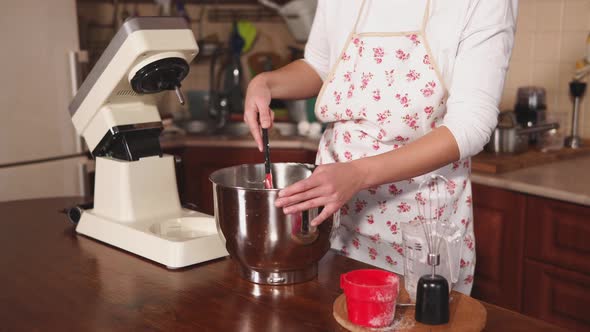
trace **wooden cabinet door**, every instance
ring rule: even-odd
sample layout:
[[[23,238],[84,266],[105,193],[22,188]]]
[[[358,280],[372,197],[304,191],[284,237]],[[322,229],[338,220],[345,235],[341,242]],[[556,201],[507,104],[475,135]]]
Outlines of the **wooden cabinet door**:
[[[209,180],[209,176],[215,171],[222,168],[243,164],[249,164],[260,163],[264,161],[263,156],[257,149],[251,148],[226,148],[190,147],[185,150],[183,166],[184,174],[184,180],[183,189],[185,201],[196,205],[199,211],[210,214],[214,214],[213,207],[213,194],[212,185]],[[275,149],[272,150],[272,162],[292,162],[309,163],[313,164],[315,160],[315,152],[301,149]]]
[[[528,315],[545,320],[566,328],[571,331],[590,331],[590,276],[574,272],[549,265],[526,259],[524,266],[524,299],[523,312]]]
[[[569,203],[537,197],[529,197],[527,203],[527,231],[526,256],[541,261],[554,264],[558,266],[585,273],[590,274],[590,208]]]
[[[521,293],[523,248],[524,238],[525,196],[505,190],[473,184],[474,227],[476,242],[476,266],[472,296],[478,299],[517,311],[521,310],[522,300]]]

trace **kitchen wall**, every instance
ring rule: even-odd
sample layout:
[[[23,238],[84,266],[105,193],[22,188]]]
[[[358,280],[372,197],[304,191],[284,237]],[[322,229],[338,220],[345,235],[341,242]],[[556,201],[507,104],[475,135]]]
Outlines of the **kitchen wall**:
[[[102,50],[113,36],[113,5],[108,2],[78,2],[79,23],[81,27],[81,47],[94,52]],[[247,69],[246,56],[256,52],[276,52],[286,60],[290,56],[288,46],[296,46],[303,47],[303,45],[295,42],[283,21],[279,16],[272,18],[254,22],[257,29],[258,37],[253,47],[243,58],[243,67]],[[191,66],[190,74],[183,82],[183,90],[207,90],[209,86],[209,59],[202,59],[198,57]],[[246,10],[256,10],[262,8],[257,5],[207,5],[187,4],[186,9],[189,16],[193,22],[191,26],[196,36],[200,35],[198,19],[202,9],[211,10],[216,9],[233,10],[237,13]],[[226,42],[232,29],[231,22],[210,22],[205,18],[202,27],[202,37],[216,34],[220,40]],[[125,11],[132,12],[136,9],[140,16],[151,16],[158,15],[158,9],[156,5],[149,3],[132,4],[120,5],[119,13]],[[160,105],[162,109],[172,112],[187,112],[186,106],[180,106],[173,94],[167,94]],[[246,79],[249,79],[249,73],[246,69]],[[84,40],[88,41],[88,44],[84,45]]]
[[[515,45],[501,105],[501,110],[512,110],[515,104],[517,87],[531,85],[544,87],[547,91],[548,112],[567,112],[565,127],[568,131],[570,127],[572,104],[569,94],[568,84],[572,77],[575,67],[575,62],[585,56],[586,50],[585,42],[590,30],[590,0],[519,0],[520,6]],[[590,91],[585,98],[581,114],[581,135],[590,139]]]

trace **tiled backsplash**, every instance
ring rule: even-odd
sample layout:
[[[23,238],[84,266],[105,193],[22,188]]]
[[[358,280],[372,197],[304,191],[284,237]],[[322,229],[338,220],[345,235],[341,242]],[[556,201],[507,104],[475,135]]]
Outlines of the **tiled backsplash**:
[[[572,108],[572,102],[569,95],[568,83],[572,79],[576,61],[584,57],[586,53],[586,39],[590,30],[590,0],[519,0],[520,6],[515,45],[501,105],[502,110],[514,109],[517,87],[532,85],[543,87],[547,90],[547,104],[549,112],[566,112],[568,121],[565,125],[565,129],[569,130],[569,120]],[[582,107],[580,126],[581,134],[586,138],[590,138],[590,93],[588,92]]]

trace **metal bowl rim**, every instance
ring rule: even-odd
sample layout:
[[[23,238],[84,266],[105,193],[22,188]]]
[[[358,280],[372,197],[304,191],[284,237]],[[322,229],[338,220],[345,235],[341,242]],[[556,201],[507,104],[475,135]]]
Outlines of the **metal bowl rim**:
[[[264,192],[277,192],[283,189],[273,188],[275,189],[255,188],[247,188],[239,186],[230,186],[216,183],[212,178],[214,174],[232,168],[243,166],[249,166],[264,165],[264,163],[251,163],[249,164],[243,164],[226,167],[215,171],[209,176],[209,181],[216,186],[229,189],[234,189],[247,191]],[[283,163],[274,163],[272,164],[289,165],[299,165],[303,166],[312,172],[317,166],[313,164],[304,163],[288,162]]]

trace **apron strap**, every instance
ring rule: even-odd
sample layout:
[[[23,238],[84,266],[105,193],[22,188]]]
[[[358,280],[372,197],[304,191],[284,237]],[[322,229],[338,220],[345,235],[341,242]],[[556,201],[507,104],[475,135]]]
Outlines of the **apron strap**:
[[[430,6],[431,0],[427,0],[426,6],[422,23],[421,31],[424,35],[426,28],[430,15]]]
[[[354,35],[355,34],[357,33],[357,29],[359,21],[360,21],[361,15],[363,12],[365,6],[366,0],[362,0],[360,8],[356,18],[354,26],[352,31]]]

